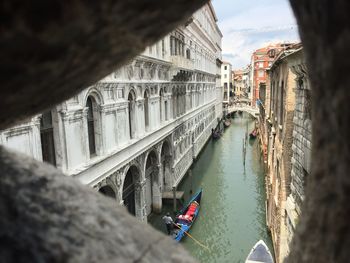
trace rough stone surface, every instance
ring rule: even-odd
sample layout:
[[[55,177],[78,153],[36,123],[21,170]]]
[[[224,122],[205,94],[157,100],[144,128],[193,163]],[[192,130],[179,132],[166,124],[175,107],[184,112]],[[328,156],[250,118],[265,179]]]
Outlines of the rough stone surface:
[[[0,146],[0,196],[1,200],[0,217],[0,262],[194,262],[192,258],[178,245],[169,237],[162,234],[128,214],[124,208],[116,204],[113,200],[96,193],[92,190],[65,176],[51,166],[44,164],[22,155],[8,151]]]
[[[350,99],[350,76],[348,72],[350,68],[350,60],[346,59],[348,57],[350,42],[350,17],[347,13],[350,9],[350,2],[346,0],[331,1],[321,0],[290,0],[300,27],[300,32],[306,54],[312,89],[312,155],[311,174],[307,181],[306,196],[303,206],[301,220],[297,228],[290,255],[286,262],[306,262],[311,263],[316,262],[320,263],[327,262],[349,262],[350,232],[349,218],[350,210],[350,149],[349,145],[350,115],[349,103]]]
[[[7,0],[2,4],[0,11],[1,23],[0,54],[0,93],[0,130],[4,129],[27,117],[40,112],[72,96],[81,90],[101,79],[132,58],[143,51],[146,46],[154,42],[180,24],[184,24],[190,15],[207,1],[202,0],[146,1],[134,0],[108,1],[88,1],[84,0],[68,1],[47,1],[33,0],[29,1]]]

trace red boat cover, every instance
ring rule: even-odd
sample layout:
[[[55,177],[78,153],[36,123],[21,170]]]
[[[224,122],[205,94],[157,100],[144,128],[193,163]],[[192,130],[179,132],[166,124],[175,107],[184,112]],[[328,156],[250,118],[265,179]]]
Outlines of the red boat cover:
[[[198,204],[194,202],[192,203],[191,204],[186,213],[187,216],[189,216],[189,219],[192,220],[198,205]]]

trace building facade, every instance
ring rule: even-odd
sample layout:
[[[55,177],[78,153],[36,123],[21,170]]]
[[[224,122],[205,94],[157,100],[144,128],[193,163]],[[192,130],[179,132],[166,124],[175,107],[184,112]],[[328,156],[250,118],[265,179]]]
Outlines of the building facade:
[[[271,232],[277,262],[282,262],[289,252],[289,244],[292,238],[300,213],[300,206],[303,199],[304,187],[304,180],[308,173],[310,168],[311,136],[311,126],[309,118],[310,108],[304,105],[308,94],[305,89],[309,90],[308,81],[301,45],[296,43],[279,53],[268,71],[269,75],[266,85],[260,84],[259,104],[260,114],[259,124],[260,134],[267,170],[266,184],[267,190],[267,224]]]
[[[245,85],[243,77],[243,70],[234,70],[233,72],[232,70],[233,87],[233,91],[236,98],[239,99],[245,97]]]
[[[275,59],[276,55],[287,46],[290,44],[272,44],[265,47],[261,48],[257,50],[252,54],[251,61],[251,70],[252,104],[253,107],[257,106],[257,101],[259,98],[259,89],[261,85],[266,85],[268,75],[267,70]]]
[[[221,85],[223,88],[223,103],[228,104],[230,103],[232,98],[233,98],[233,88],[232,69],[232,65],[228,62],[223,61],[222,65],[221,66]]]
[[[162,192],[171,190],[178,185],[197,156],[206,143],[222,115],[222,90],[220,77],[221,65],[221,43],[222,35],[217,25],[217,19],[210,1],[194,14],[187,22],[147,49],[128,64],[120,68],[108,76],[68,100],[22,124],[0,133],[0,143],[11,148],[27,154],[39,160],[45,161],[62,170],[67,176],[71,176],[102,193],[115,199],[116,203],[123,205],[140,220],[147,221],[147,216],[154,212],[160,212],[162,205]]]
[[[249,75],[250,73],[250,66],[248,65],[247,67],[242,70],[242,74],[243,90],[244,90],[243,97],[249,99],[250,87]],[[251,102],[251,99],[250,100]]]

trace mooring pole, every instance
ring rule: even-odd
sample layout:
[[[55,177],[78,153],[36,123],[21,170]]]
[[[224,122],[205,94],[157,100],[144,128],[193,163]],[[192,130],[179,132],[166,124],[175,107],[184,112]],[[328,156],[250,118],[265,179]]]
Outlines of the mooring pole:
[[[193,184],[192,180],[193,180],[192,176],[192,172],[191,169],[189,169],[188,174],[189,174],[190,182],[190,192],[191,196],[193,192]]]
[[[176,212],[177,212],[176,203],[177,203],[176,196],[176,186],[173,186],[172,191],[173,189],[173,211]]]

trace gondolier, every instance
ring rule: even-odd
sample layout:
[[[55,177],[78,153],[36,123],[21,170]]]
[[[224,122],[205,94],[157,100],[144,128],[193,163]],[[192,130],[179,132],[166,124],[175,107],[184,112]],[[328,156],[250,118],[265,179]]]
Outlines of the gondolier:
[[[166,225],[167,230],[168,234],[169,235],[170,235],[173,228],[173,223],[174,223],[172,218],[168,212],[162,219],[163,219]]]

